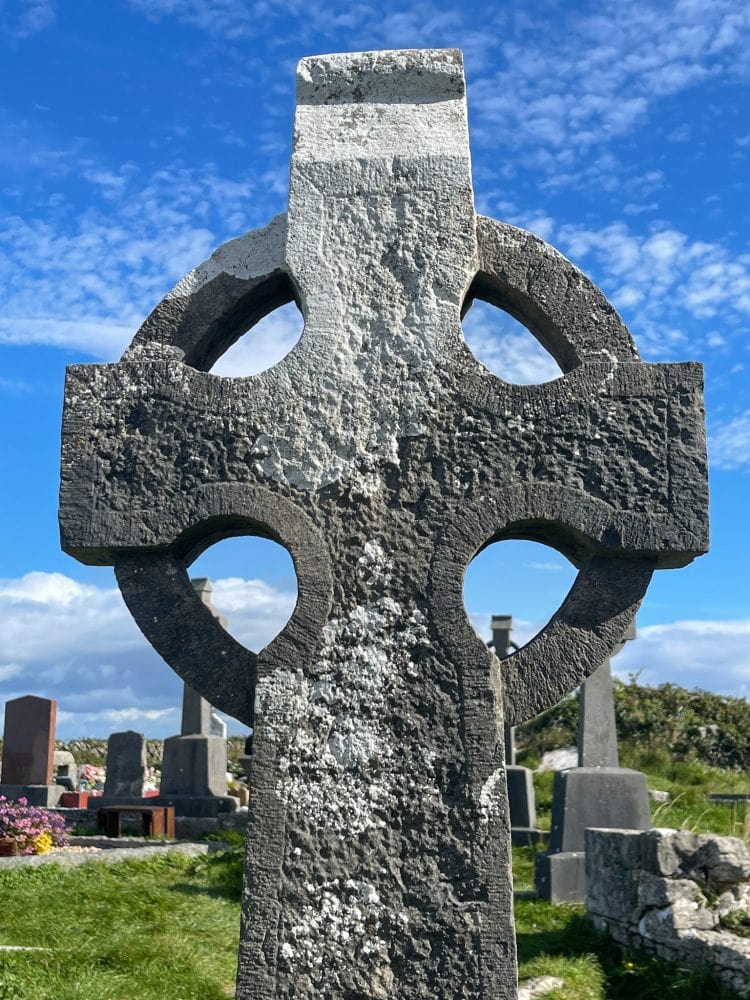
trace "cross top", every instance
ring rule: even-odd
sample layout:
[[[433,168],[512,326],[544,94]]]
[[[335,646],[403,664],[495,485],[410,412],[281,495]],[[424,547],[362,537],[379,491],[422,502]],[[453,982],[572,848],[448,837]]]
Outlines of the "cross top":
[[[700,366],[643,364],[627,329],[601,293],[574,266],[535,236],[474,213],[462,60],[455,49],[334,55],[303,60],[299,68],[289,211],[262,229],[228,243],[176,285],[146,320],[119,364],[69,368],[63,430],[61,529],[64,548],[85,562],[114,564],[124,597],[145,635],[183,679],[219,708],[254,726],[246,892],[237,994],[241,998],[311,997],[494,998],[516,996],[502,729],[553,705],[601,663],[631,623],[654,568],[683,565],[706,548],[706,479]],[[463,572],[479,548],[509,536],[545,541],[563,551],[581,570],[569,595],[541,634],[500,665],[471,629],[462,601]],[[199,552],[219,538],[248,533],[273,537],[290,549],[298,578],[298,607],[280,635],[259,654],[244,648],[220,627],[189,584],[188,567]],[[491,374],[472,356],[461,336],[460,315],[478,297],[506,310],[525,324],[562,367],[562,378],[544,385],[515,387]],[[294,298],[306,319],[301,340],[277,366],[247,379],[222,379],[207,373],[217,358],[269,311]]]

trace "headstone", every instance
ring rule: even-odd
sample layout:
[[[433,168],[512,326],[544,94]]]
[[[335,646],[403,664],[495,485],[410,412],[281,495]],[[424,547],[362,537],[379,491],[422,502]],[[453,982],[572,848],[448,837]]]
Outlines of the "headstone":
[[[12,800],[24,797],[33,805],[47,806],[56,804],[63,789],[53,782],[55,730],[57,702],[52,700],[30,695],[10,700],[5,705],[2,763],[0,778],[0,795]]]
[[[108,740],[105,783],[102,798],[98,805],[104,805],[123,800],[140,799],[143,795],[147,764],[145,735],[134,731],[125,731],[111,734]]]
[[[645,774],[619,766],[612,680],[610,661],[607,657],[602,665],[584,683],[579,694],[578,766],[556,772],[553,787],[552,816],[549,851],[536,856],[536,882],[539,896],[553,902],[583,902],[586,893],[585,830],[591,828],[615,828],[643,830],[651,826],[650,798]],[[616,655],[628,640],[635,638],[635,624],[633,623],[611,654]]]
[[[228,796],[227,779],[227,754],[226,733],[215,733],[212,705],[189,684],[184,684],[181,735],[167,738],[164,742],[160,790],[155,802],[173,805],[178,816],[213,816],[221,812],[233,811],[237,806],[235,799]],[[226,628],[227,621],[211,604],[211,582],[205,578],[194,578],[191,583],[202,604],[222,627]]]
[[[602,664],[581,686],[579,694],[578,767],[610,767],[615,768],[619,766],[619,757],[615,715],[613,683],[609,656]],[[626,642],[636,638],[634,622],[626,634],[613,652],[613,656],[620,652]]]
[[[532,772],[527,768],[516,764],[515,727],[505,725],[504,730],[507,789],[512,843],[519,845],[535,844],[540,838],[541,834],[537,827],[535,796]],[[511,650],[517,651],[520,647],[511,640],[512,627],[512,615],[493,615],[491,621],[492,640],[491,645],[497,657],[501,660],[508,656]]]
[[[456,50],[336,54],[303,60],[299,68],[289,213],[224,247],[180,283],[146,321],[120,363],[71,367],[68,371],[63,434],[61,520],[64,549],[86,562],[112,562],[129,609],[160,654],[213,705],[254,729],[244,900],[236,997],[241,1000],[377,997],[506,1000],[517,995],[509,830],[502,731],[556,703],[604,660],[630,623],[655,567],[684,565],[706,548],[706,485],[700,368],[641,363],[627,329],[599,291],[563,257],[532,235],[474,214],[462,58]],[[481,546],[506,535],[554,543],[581,568],[574,587],[546,628],[502,669],[475,632],[463,606],[463,571]],[[248,651],[217,624],[190,585],[187,567],[206,544],[243,532],[278,539],[292,554],[298,579],[298,604],[283,631],[259,653]],[[547,385],[513,387],[475,361],[461,337],[460,312],[478,295],[518,316],[556,358],[565,374]],[[267,312],[295,298],[305,313],[300,343],[278,364],[249,379],[222,379],[206,373],[224,350]]]

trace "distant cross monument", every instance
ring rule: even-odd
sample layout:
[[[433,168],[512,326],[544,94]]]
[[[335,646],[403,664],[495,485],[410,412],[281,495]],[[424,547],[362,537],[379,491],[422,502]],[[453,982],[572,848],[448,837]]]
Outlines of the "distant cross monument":
[[[504,1000],[517,994],[503,730],[560,701],[608,656],[630,624],[655,568],[683,566],[706,549],[707,505],[701,366],[644,364],[616,311],[580,271],[537,237],[474,212],[462,57],[455,49],[319,56],[300,63],[288,214],[224,246],[177,285],[148,317],[119,363],[68,368],[63,434],[61,514],[63,548],[86,563],[114,564],[122,593],[143,632],[182,678],[219,709],[254,727],[244,901],[237,988],[238,1000],[386,998],[405,1000]],[[544,630],[501,666],[470,625],[463,603],[463,571],[482,546],[506,537],[544,541],[560,549],[580,568],[574,587]],[[247,650],[222,629],[191,586],[187,569],[200,552],[218,539],[245,533],[274,538],[290,550],[298,577],[298,605],[284,630],[258,654]],[[548,384],[515,386],[492,375],[474,358],[462,338],[461,313],[478,296],[519,318],[558,362],[564,375]],[[225,380],[207,373],[218,357],[264,315],[294,299],[305,315],[303,338],[281,362],[254,377]]]

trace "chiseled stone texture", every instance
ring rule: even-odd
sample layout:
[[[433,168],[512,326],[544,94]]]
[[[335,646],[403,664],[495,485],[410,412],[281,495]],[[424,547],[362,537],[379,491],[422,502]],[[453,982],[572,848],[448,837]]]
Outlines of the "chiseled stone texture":
[[[696,364],[645,365],[615,310],[579,270],[535,236],[474,214],[462,58],[455,49],[320,56],[300,63],[288,214],[226,245],[189,275],[153,310],[119,364],[69,368],[63,432],[61,527],[64,549],[90,564],[114,564],[124,597],[144,633],[184,680],[220,709],[254,727],[245,899],[237,991],[240,1000],[392,997],[401,1000],[502,1000],[517,996],[502,729],[557,702],[608,656],[631,622],[654,569],[684,565],[707,548],[707,511],[701,368]],[[576,584],[542,634],[500,665],[474,632],[463,608],[463,571],[481,546],[506,536],[539,539],[560,547],[580,569]],[[259,654],[243,648],[216,622],[190,586],[186,567],[213,540],[241,533],[260,533],[284,543],[295,561],[299,598],[290,622]],[[546,385],[514,386],[489,373],[470,353],[461,334],[461,313],[478,296],[518,316],[557,360],[564,376]],[[280,363],[252,378],[224,379],[208,373],[217,358],[267,312],[294,298],[306,318],[302,339]]]
[[[696,966],[711,966],[728,986],[743,996],[750,996],[750,938],[731,932],[733,920],[739,916],[750,930],[750,855],[744,842],[738,838],[695,834],[687,831],[654,829],[645,831],[590,829],[586,831],[586,907],[595,925],[611,934],[618,942],[656,953],[663,958]]]

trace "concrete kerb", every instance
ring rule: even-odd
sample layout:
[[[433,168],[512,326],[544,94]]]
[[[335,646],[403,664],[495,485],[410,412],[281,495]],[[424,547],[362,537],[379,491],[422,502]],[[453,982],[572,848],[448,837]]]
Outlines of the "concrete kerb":
[[[140,860],[176,853],[190,857],[197,857],[210,853],[217,848],[208,843],[183,843],[167,842],[157,843],[139,838],[120,838],[116,841],[109,840],[105,845],[106,838],[73,838],[79,841],[93,841],[86,845],[80,843],[75,846],[90,846],[96,850],[76,852],[62,849],[55,850],[43,855],[24,855],[4,858],[0,858],[0,870],[40,867],[47,864],[55,864],[67,868],[76,867],[90,862],[112,864],[125,861]]]

